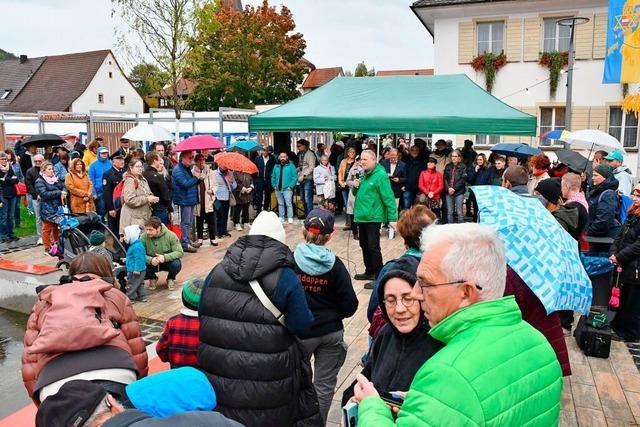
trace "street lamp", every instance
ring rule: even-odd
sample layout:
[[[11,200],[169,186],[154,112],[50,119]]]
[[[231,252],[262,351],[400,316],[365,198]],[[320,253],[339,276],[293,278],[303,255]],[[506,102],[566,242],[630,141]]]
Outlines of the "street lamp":
[[[570,27],[570,42],[568,56],[567,87],[566,94],[565,117],[565,129],[571,130],[572,99],[572,88],[573,72],[575,57],[574,47],[575,27],[589,22],[589,18],[583,17],[571,17],[557,20],[556,23],[560,26]],[[568,148],[566,143],[564,143],[566,149]]]

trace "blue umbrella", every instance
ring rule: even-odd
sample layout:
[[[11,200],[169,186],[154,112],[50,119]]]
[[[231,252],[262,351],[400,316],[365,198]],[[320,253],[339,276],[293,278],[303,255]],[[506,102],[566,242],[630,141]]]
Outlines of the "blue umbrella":
[[[581,262],[577,243],[559,224],[540,202],[537,198],[518,195],[502,187],[494,186],[472,186],[479,208],[480,223],[494,226],[505,245],[505,254],[508,264],[524,281],[540,300],[548,313],[560,310],[572,310],[588,313],[592,298],[591,282]]]
[[[234,143],[229,146],[228,149],[230,151],[236,150],[249,152],[261,149],[262,147],[261,145],[253,141],[249,140],[242,140]]]
[[[500,143],[493,146],[490,150],[495,153],[507,156],[526,157],[532,156],[543,152],[538,148],[529,146],[528,144],[520,143]]]

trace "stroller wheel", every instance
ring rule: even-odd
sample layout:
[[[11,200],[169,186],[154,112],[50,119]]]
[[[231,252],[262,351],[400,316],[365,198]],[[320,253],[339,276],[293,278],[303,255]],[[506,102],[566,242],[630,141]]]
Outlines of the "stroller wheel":
[[[67,273],[69,270],[69,263],[66,261],[62,260],[57,262],[56,267],[60,269],[64,272]]]

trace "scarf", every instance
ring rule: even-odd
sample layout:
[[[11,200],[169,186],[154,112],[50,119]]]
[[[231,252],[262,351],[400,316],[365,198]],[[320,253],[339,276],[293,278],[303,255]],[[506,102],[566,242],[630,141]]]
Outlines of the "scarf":
[[[51,177],[48,176],[43,173],[45,172],[40,172],[41,177],[49,184],[52,185],[57,183],[58,182],[58,178],[55,174]]]
[[[583,192],[578,192],[568,198],[565,203],[577,202],[583,206],[588,210],[589,208],[588,203]]]
[[[547,171],[547,170],[542,169],[542,170],[535,172],[532,173],[533,176],[538,177],[548,172]]]
[[[7,164],[3,166],[1,164],[0,167],[0,171],[5,174],[8,173],[10,166],[9,162],[7,162]]]

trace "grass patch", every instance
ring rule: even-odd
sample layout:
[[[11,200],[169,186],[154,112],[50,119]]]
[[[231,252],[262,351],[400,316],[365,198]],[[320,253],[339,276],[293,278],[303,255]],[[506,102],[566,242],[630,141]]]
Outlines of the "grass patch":
[[[19,201],[20,213],[20,227],[15,227],[14,231],[17,237],[22,237],[31,236],[36,234],[35,215],[30,215],[27,210],[27,209],[23,204],[23,198]]]

